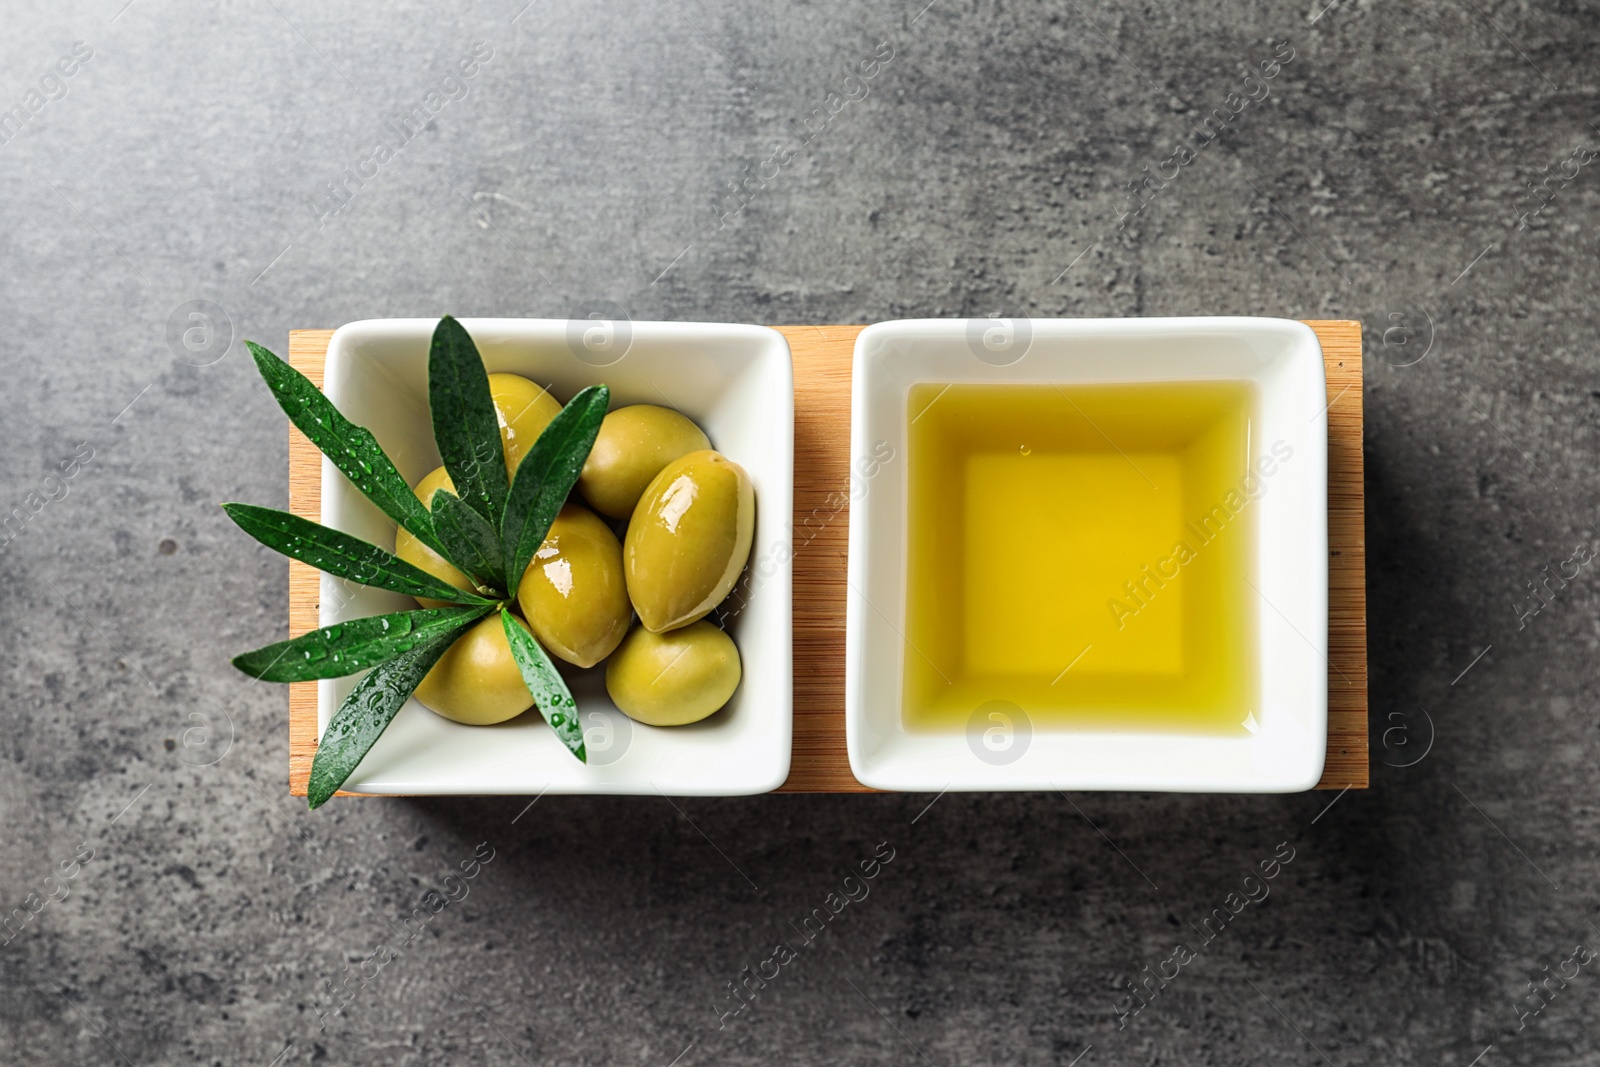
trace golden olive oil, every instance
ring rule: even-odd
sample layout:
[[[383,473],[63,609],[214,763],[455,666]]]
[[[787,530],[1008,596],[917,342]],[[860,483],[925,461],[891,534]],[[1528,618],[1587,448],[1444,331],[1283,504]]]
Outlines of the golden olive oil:
[[[1257,667],[1253,656],[1257,596],[1249,581],[1255,543],[1253,498],[1266,491],[1265,480],[1251,473],[1252,386],[1244,381],[1076,385],[917,384],[909,393],[906,647],[902,659],[905,722],[909,729],[960,729],[979,706],[1000,699],[1021,707],[1036,727],[1228,733],[1240,731],[1255,708]]]

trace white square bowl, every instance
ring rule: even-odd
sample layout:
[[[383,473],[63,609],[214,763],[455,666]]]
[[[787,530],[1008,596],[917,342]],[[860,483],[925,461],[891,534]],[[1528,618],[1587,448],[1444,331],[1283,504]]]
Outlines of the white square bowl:
[[[515,319],[463,319],[490,372],[519,373],[547,387],[563,403],[584,386],[604,383],[610,388],[612,408],[641,402],[673,407],[703,427],[714,447],[744,467],[753,481],[758,512],[750,560],[766,561],[761,582],[738,587],[745,600],[727,626],[741,653],[743,680],[727,706],[701,723],[664,729],[637,723],[616,709],[604,690],[604,665],[585,671],[563,667],[585,728],[588,764],[573,759],[535,709],[506,723],[484,727],[449,722],[411,699],[343,786],[353,792],[405,794],[534,794],[538,793],[736,795],[771,791],[788,777],[792,736],[791,571],[781,547],[793,511],[793,385],[791,353],[781,333],[747,325]],[[324,390],[348,418],[370,429],[410,483],[439,466],[427,401],[427,360],[436,318],[357,321],[335,331],[326,356]],[[395,526],[323,457],[321,493],[322,523],[393,550]],[[409,597],[321,576],[320,622],[322,626],[416,606]],[[343,678],[318,682],[318,736],[357,679]]]
[[[913,320],[875,324],[859,333],[854,352],[851,449],[857,465],[884,454],[907,456],[907,462],[882,464],[868,490],[850,509],[845,728],[852,772],[864,785],[887,790],[1136,790],[1212,792],[1286,792],[1310,789],[1321,777],[1326,750],[1328,661],[1326,372],[1319,342],[1311,328],[1291,320],[1256,318],[1104,320]],[[908,398],[915,383],[1054,384],[1198,382],[1249,382],[1253,389],[1248,452],[1252,466],[1272,443],[1293,449],[1260,496],[1244,509],[1253,525],[1254,552],[1246,567],[1255,617],[1250,663],[1255,675],[1256,707],[1239,709],[1240,730],[1224,735],[1130,727],[1067,728],[975,712],[966,733],[907,727],[904,713],[908,536]]]

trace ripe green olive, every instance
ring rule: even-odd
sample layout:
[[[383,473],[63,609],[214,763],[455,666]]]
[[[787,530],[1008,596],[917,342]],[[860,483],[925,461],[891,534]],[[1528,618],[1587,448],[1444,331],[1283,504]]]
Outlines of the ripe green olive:
[[[632,614],[623,573],[621,543],[603,520],[576,503],[563,505],[517,587],[517,601],[534,634],[549,652],[578,667],[591,667],[612,652],[625,636]]]
[[[728,595],[745,564],[753,538],[755,503],[753,485],[744,469],[716,451],[704,450],[687,454],[667,465],[652,481],[637,504],[623,542],[627,591],[644,627],[656,634],[699,621]]]
[[[401,526],[396,533],[395,555],[439,579],[464,590],[473,591],[474,584],[469,577]],[[413,490],[430,509],[433,494],[440,489],[455,493],[453,482],[442,465],[422,479]],[[447,603],[429,598],[417,597],[418,601],[425,607],[445,607]]]
[[[562,405],[542,387],[522,376],[508,373],[489,374],[490,389],[499,423],[508,474],[514,475],[520,461],[541,433],[562,409]]]
[[[636,721],[655,726],[683,725],[704,719],[726,705],[741,681],[741,661],[735,644],[725,632],[710,623],[702,621],[658,635],[638,626],[631,631],[608,661],[606,669],[606,688],[616,706]]]
[[[596,511],[614,519],[628,519],[646,488],[666,465],[691,452],[709,449],[709,439],[692,421],[672,409],[651,405],[634,405],[613,410],[605,416],[578,483],[583,496]]]
[[[443,717],[469,725],[489,725],[514,718],[532,706],[533,699],[513,658],[499,613],[492,613],[473,626],[448,649],[415,690],[415,696],[423,704]]]

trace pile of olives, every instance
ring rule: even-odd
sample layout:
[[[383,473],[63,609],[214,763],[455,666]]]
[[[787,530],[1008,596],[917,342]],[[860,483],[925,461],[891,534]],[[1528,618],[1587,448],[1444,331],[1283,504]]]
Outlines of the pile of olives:
[[[606,660],[605,684],[617,707],[639,722],[662,727],[704,720],[727,703],[741,680],[741,660],[731,637],[704,618],[727,596],[744,568],[754,535],[753,485],[744,469],[713,449],[701,428],[673,409],[637,404],[607,412],[578,481],[578,494],[588,506],[568,500],[515,587],[516,609],[549,654],[575,667],[590,668]],[[532,701],[510,650],[499,615],[490,614],[455,642],[415,690],[418,701],[446,718],[476,726],[506,721],[530,709]],[[518,375],[499,373],[488,376],[510,473],[563,405],[538,384]],[[396,535],[396,556],[459,588],[473,589],[471,579],[403,528]],[[415,493],[427,505],[437,490],[456,491],[443,466],[417,483]],[[627,523],[620,539],[612,524]]]

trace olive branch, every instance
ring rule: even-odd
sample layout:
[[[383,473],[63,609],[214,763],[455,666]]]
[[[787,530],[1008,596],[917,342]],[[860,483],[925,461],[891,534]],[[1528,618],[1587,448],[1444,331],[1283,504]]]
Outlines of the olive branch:
[[[418,498],[369,430],[346,419],[311,381],[264,347],[246,342],[258,369],[288,419],[382,512],[471,578],[474,590],[462,590],[370,543],[284,511],[238,503],[222,504],[230,518],[253,538],[282,554],[360,584],[454,605],[390,613],[337,624],[237,656],[233,665],[253,678],[286,683],[341,677],[368,671],[336,710],[317,747],[308,785],[308,807],[318,808],[341,787],[441,656],[475,623],[498,610],[514,660],[540,713],[574,757],[587,762],[574,699],[557,669],[524,623],[508,611],[518,582],[582,471],[610,401],[606,385],[583,388],[532,444],[509,480],[488,375],[476,346],[459,321],[445,315],[432,335],[428,367],[429,399],[434,437],[456,495],[440,490],[427,505]]]

